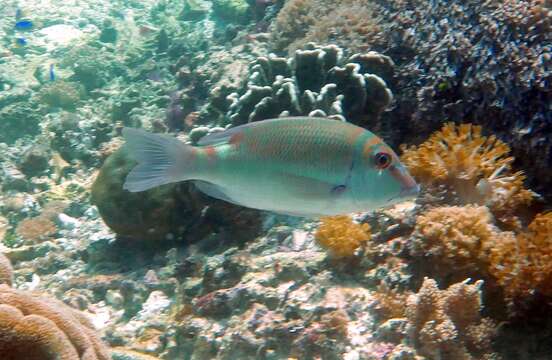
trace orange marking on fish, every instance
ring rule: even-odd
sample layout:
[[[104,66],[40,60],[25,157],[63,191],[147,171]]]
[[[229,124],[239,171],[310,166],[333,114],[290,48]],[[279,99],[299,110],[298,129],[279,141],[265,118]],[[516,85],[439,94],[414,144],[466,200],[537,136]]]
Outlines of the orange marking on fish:
[[[382,140],[376,136],[374,136],[368,140],[365,144],[363,150],[363,156],[366,157],[371,156],[373,152],[374,146],[382,144]]]
[[[349,145],[354,145],[358,138],[364,133],[364,129],[362,128],[354,128],[354,131],[351,132],[349,136],[347,141]]]
[[[242,132],[237,132],[231,136],[229,140],[229,144],[233,145],[237,146],[236,147],[240,145],[244,138],[244,133]]]
[[[206,155],[209,160],[215,160],[217,155],[217,151],[215,147],[213,146],[206,146],[204,150]]]

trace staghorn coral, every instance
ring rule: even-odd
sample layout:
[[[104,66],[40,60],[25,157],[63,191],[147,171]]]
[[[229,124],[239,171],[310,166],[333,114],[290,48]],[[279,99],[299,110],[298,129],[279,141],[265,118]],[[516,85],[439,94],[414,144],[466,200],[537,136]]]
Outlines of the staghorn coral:
[[[524,188],[524,181],[525,177],[521,171],[513,172],[512,167],[513,157],[509,156],[509,147],[495,136],[486,137],[481,134],[482,127],[470,124],[462,124],[457,126],[452,123],[446,123],[442,129],[431,135],[429,139],[420,145],[408,147],[402,146],[403,154],[400,159],[408,167],[411,174],[419,181],[429,187],[446,186],[448,193],[447,198],[461,204],[476,204],[487,205],[499,220],[515,224],[512,213],[521,206],[526,206],[533,200],[534,193]]]
[[[388,57],[375,52],[369,52],[365,54],[356,54],[346,59],[343,58],[343,49],[333,45],[321,47],[311,43],[306,46],[304,50],[297,50],[292,58],[278,57],[272,54],[267,57],[259,57],[251,66],[249,78],[245,89],[230,94],[225,105],[213,97],[210,108],[217,108],[219,112],[226,112],[226,120],[235,125],[282,116],[328,116],[347,120],[356,124],[367,124],[375,121],[390,104],[392,100],[392,94],[385,81],[393,75],[393,61]],[[220,89],[215,88],[212,93],[220,93]]]
[[[479,278],[484,277],[487,272],[490,249],[502,239],[501,234],[512,234],[510,233],[500,233],[492,224],[492,216],[486,207],[480,206],[445,206],[431,209],[417,217],[412,240],[409,244],[412,255],[423,258],[423,262],[442,278],[447,279],[452,276],[457,281],[458,277],[475,276]]]
[[[491,249],[490,260],[491,264],[490,271],[496,277],[499,284],[504,288],[506,296],[510,299],[527,299],[533,297],[535,293],[544,295],[549,298],[552,296],[552,212],[538,214],[528,227],[527,231],[520,234],[516,237],[510,237],[502,239]]]
[[[343,215],[344,216],[326,217],[322,218],[321,223],[315,234],[315,238],[318,244],[327,250],[333,257],[338,258],[349,257],[354,255],[355,251],[367,242],[370,238],[370,226],[367,224],[360,224],[354,223],[350,217]]]
[[[13,281],[13,269],[9,260],[1,253],[0,254],[0,284],[6,284],[11,286]]]
[[[337,6],[335,2],[325,0],[287,0],[275,20],[271,33],[271,42],[276,49],[294,51],[311,41],[323,44],[331,43],[348,48],[352,51],[365,51],[380,42],[380,30],[377,17],[374,13],[373,3],[367,0],[341,0]]]
[[[406,318],[409,322],[407,326],[408,332],[413,343],[419,354],[431,359],[490,359],[494,357],[491,348],[491,339],[494,335],[496,326],[490,319],[480,317],[480,311],[482,307],[481,292],[482,281],[478,281],[474,284],[468,284],[469,279],[465,281],[451,285],[447,290],[439,290],[437,282],[426,277],[418,293],[409,296],[406,305]]]

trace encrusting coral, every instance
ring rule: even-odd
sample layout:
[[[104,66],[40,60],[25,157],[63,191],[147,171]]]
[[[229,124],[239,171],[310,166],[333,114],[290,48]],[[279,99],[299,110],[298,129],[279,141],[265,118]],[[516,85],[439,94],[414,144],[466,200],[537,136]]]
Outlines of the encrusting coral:
[[[6,284],[11,286],[11,285],[13,281],[13,270],[10,262],[8,258],[6,258],[1,252],[0,255],[0,284]]]
[[[491,266],[490,271],[496,277],[498,282],[504,289],[507,297],[511,299],[529,299],[537,293],[543,295],[548,298],[552,297],[552,212],[538,214],[528,227],[527,231],[523,232],[516,237],[502,239],[492,248],[490,258]]]
[[[0,295],[0,353],[3,360],[111,360],[108,349],[94,332],[94,327],[84,315],[61,302],[37,295],[33,293],[17,290],[10,287],[11,279],[11,266],[7,259],[0,255]],[[8,276],[8,281],[2,278]]]
[[[477,125],[446,123],[441,130],[432,134],[428,140],[418,146],[402,147],[403,153],[401,159],[415,178],[427,187],[445,186],[447,190],[447,200],[456,202],[460,204],[474,204],[487,205],[499,220],[511,224],[515,223],[513,212],[521,206],[526,206],[533,200],[534,193],[524,188],[524,181],[525,177],[521,171],[513,173],[512,166],[514,158],[509,155],[510,147],[493,135],[488,137],[482,135],[482,127]]]
[[[481,316],[480,311],[482,307],[481,292],[482,280],[469,285],[468,280],[454,284],[445,290],[440,290],[435,280],[426,278],[417,294],[413,294],[408,297],[406,305],[407,330],[419,354],[430,359],[492,359],[494,355],[491,349],[491,340],[495,333],[496,327],[492,321]]]
[[[321,223],[315,234],[315,238],[318,244],[329,251],[330,254],[336,258],[350,257],[363,245],[370,240],[370,226],[367,224],[360,224],[354,223],[350,217],[345,216],[326,217],[322,218]]]

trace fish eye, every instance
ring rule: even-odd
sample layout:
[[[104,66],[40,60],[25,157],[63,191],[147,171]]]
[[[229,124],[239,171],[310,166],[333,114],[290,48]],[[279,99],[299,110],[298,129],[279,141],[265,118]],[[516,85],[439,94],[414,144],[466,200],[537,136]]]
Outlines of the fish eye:
[[[391,165],[392,159],[391,155],[389,153],[383,152],[379,152],[374,155],[375,166],[379,169],[384,169],[388,167]]]

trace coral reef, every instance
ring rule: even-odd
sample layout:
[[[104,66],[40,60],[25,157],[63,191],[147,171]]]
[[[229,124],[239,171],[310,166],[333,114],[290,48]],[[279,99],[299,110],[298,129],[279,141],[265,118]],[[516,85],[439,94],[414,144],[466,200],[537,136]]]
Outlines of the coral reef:
[[[482,127],[470,124],[462,124],[457,126],[452,123],[446,123],[441,130],[434,133],[425,142],[418,146],[402,147],[403,153],[400,160],[409,168],[410,173],[419,181],[434,191],[440,186],[445,186],[447,190],[445,201],[462,204],[479,204],[488,206],[496,217],[504,222],[515,225],[514,213],[522,206],[527,206],[533,199],[534,193],[524,187],[525,177],[521,171],[514,172],[512,168],[514,158],[509,155],[509,147],[503,142],[492,135],[488,137],[482,135]]]
[[[333,45],[319,47],[310,43],[304,50],[297,50],[294,56],[288,59],[271,55],[259,58],[252,64],[246,89],[228,95],[230,102],[226,116],[231,123],[235,125],[286,115],[332,116],[342,120],[346,119],[351,122],[364,125],[375,123],[377,119],[392,101],[392,95],[383,78],[393,73],[393,63],[390,58],[377,53],[356,54],[344,60],[342,49]],[[220,111],[227,110],[224,106]]]
[[[407,300],[406,307],[407,330],[419,354],[431,359],[491,359],[495,358],[491,348],[491,339],[496,330],[496,326],[489,318],[482,318],[480,312],[482,307],[481,296],[482,280],[470,285],[467,281],[454,284],[445,290],[439,290],[436,282],[432,279],[426,278],[417,294],[410,295]]]
[[[309,42],[315,42],[321,44],[333,43],[341,47],[345,47],[353,52],[370,50],[379,41],[381,28],[379,28],[377,16],[374,12],[374,4],[367,0],[341,0],[338,6],[333,2],[325,0],[291,0],[285,2],[274,22],[271,34],[271,41],[276,49],[294,51],[302,47]]]
[[[510,146],[517,165],[527,171],[531,188],[547,196],[552,192],[544,180],[551,177],[551,160],[552,143],[548,136],[552,128],[551,93],[548,89],[551,79],[552,58],[550,45],[552,38],[550,15],[551,3],[545,0],[519,0],[476,2],[457,0],[429,2],[393,0],[378,3],[376,11],[383,41],[373,49],[391,57],[397,64],[396,81],[396,107],[381,120],[392,124],[391,130],[400,128],[400,131],[391,131],[386,139],[391,145],[407,142],[417,144],[447,121],[464,121],[479,124]]]
[[[243,24],[247,22],[250,15],[250,10],[249,3],[244,0],[215,0],[212,7],[214,15],[222,19],[224,19],[233,23]]]
[[[315,234],[315,238],[318,244],[327,250],[334,257],[339,258],[353,256],[356,250],[365,245],[366,242],[370,240],[370,226],[367,224],[355,224],[349,216],[336,216],[334,217],[326,217],[321,219],[321,223]]]
[[[80,100],[82,91],[76,84],[60,80],[45,84],[37,94],[40,102],[52,108],[61,108],[67,110],[74,110]]]
[[[536,296],[544,295],[547,299],[552,297],[552,288],[551,284],[552,274],[552,264],[550,260],[552,252],[552,212],[538,214],[525,231],[514,237],[501,238],[493,247],[490,254],[491,272],[497,279],[498,283],[504,288],[506,295],[510,300],[515,300],[519,303],[528,302]]]

